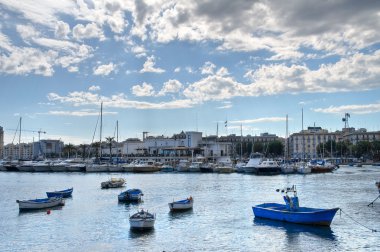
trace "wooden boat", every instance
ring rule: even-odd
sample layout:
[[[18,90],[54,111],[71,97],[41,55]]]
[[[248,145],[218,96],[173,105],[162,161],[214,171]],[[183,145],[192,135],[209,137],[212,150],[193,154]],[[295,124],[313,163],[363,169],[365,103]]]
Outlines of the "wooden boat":
[[[70,188],[68,189],[57,191],[46,192],[48,198],[54,197],[58,197],[67,198],[72,196],[73,188]]]
[[[168,203],[171,212],[172,211],[183,211],[188,210],[193,208],[193,203],[194,201],[192,197],[191,196],[188,198],[183,200],[175,201]]]
[[[118,201],[123,202],[127,202],[134,201],[136,202],[141,201],[142,195],[143,197],[143,192],[139,189],[130,189],[128,190],[123,192],[118,195]]]
[[[129,220],[131,229],[137,229],[141,230],[152,229],[154,226],[155,221],[156,217],[155,214],[150,213],[147,211],[141,210],[131,216],[130,216]]]
[[[126,182],[125,179],[121,178],[112,178],[109,180],[101,183],[101,187],[102,189],[115,188],[123,187],[124,186]]]
[[[19,207],[20,211],[25,210],[31,210],[42,209],[57,206],[64,205],[65,202],[63,198],[61,197],[53,197],[49,198],[45,198],[29,200],[16,200],[16,201],[19,205]]]
[[[286,204],[268,203],[260,204],[252,207],[255,217],[275,220],[296,223],[300,224],[315,225],[330,226],[331,223],[335,215],[339,208],[326,209],[322,209],[303,207],[299,207],[299,203],[295,186],[291,188],[287,188],[285,193],[284,200]],[[288,192],[293,192],[294,196],[290,197],[288,196]]]
[[[311,169],[311,173],[322,173],[333,172],[337,167],[333,164],[324,160],[311,160],[308,164],[308,165]]]

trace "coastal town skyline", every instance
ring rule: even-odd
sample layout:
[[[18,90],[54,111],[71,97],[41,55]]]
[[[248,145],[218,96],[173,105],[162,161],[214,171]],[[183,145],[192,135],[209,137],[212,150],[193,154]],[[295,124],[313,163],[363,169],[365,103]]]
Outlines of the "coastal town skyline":
[[[182,131],[200,131],[205,135],[241,135],[259,135],[266,132],[285,138],[286,130],[286,115],[288,115],[288,134],[296,133],[310,126],[318,126],[331,132],[344,128],[343,118],[349,113],[349,126],[374,131],[380,131],[380,40],[378,16],[379,2],[360,3],[356,1],[332,1],[319,3],[299,1],[284,4],[280,1],[198,1],[194,2],[182,1],[103,1],[19,2],[0,0],[0,12],[3,16],[0,26],[0,107],[0,124],[4,129],[4,144],[13,142],[20,116],[22,119],[22,142],[38,141],[38,131],[46,132],[40,139],[61,139],[66,143],[78,144],[91,143],[96,126],[98,129],[94,139],[98,139],[100,103],[103,102],[103,137],[115,136],[116,120],[119,125],[119,139],[141,138],[144,131],[154,136],[163,135],[169,137]]]

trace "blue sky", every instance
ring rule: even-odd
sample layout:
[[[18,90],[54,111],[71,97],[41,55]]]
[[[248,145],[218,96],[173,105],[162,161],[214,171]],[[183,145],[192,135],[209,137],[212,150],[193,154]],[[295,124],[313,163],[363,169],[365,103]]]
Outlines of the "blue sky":
[[[0,84],[0,124],[5,130],[5,143],[12,142],[19,117],[23,119],[22,141],[30,142],[39,135],[35,131],[42,130],[47,132],[42,138],[61,139],[66,143],[78,144],[91,142],[102,102],[104,107],[103,120],[103,136],[114,136],[116,121],[119,121],[119,135],[121,140],[131,137],[141,137],[144,130],[150,134],[170,136],[181,131],[200,130],[206,135],[215,134],[219,123],[219,135],[239,133],[242,124],[243,134],[257,135],[264,132],[285,136],[287,113],[289,117],[289,133],[299,132],[302,127],[302,107],[304,112],[304,127],[316,125],[334,131],[343,128],[342,116],[350,112],[349,125],[356,128],[366,128],[371,131],[380,130],[380,33],[380,1],[331,1],[232,1],[228,0],[178,1],[22,1],[0,0]]]

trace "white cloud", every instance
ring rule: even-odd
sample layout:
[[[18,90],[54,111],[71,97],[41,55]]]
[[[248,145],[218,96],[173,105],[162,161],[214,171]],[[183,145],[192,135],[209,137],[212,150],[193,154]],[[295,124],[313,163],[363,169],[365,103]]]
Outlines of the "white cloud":
[[[110,63],[106,65],[101,65],[93,69],[94,76],[95,75],[99,75],[108,76],[111,72],[115,72],[116,70],[116,65],[111,62],[112,63]]]
[[[282,122],[286,121],[286,117],[264,117],[262,118],[250,119],[242,120],[238,120],[228,121],[228,123],[233,124],[250,124],[257,123],[274,122]]]
[[[175,73],[177,73],[181,71],[181,68],[180,67],[176,67],[174,70]]]
[[[99,111],[95,110],[80,110],[78,111],[50,111],[47,113],[48,115],[61,116],[73,116],[77,117],[94,116],[99,116]],[[117,112],[103,111],[102,114],[105,115],[114,115],[118,114]]]
[[[136,96],[154,96],[154,89],[152,85],[144,82],[142,85],[136,85],[132,87],[132,93]]]
[[[343,114],[348,112],[352,114],[367,114],[376,113],[380,112],[380,103],[375,103],[373,104],[355,104],[349,105],[335,106],[331,106],[327,108],[319,108],[313,109],[315,112],[331,114]]]
[[[217,107],[217,109],[227,109],[232,108],[232,102],[228,101],[224,101],[222,106]]]
[[[81,41],[85,39],[98,38],[100,41],[105,40],[105,37],[102,30],[101,29],[96,23],[90,23],[85,25],[81,24],[74,26],[73,31],[73,37],[78,40]]]
[[[183,86],[182,83],[177,80],[170,79],[169,81],[165,82],[162,88],[158,93],[157,96],[162,96],[169,93],[177,93],[181,90]]]
[[[161,73],[165,72],[165,70],[160,68],[156,68],[155,65],[155,58],[152,54],[152,56],[148,57],[146,61],[143,66],[143,69],[140,70],[140,73],[150,72],[155,73]]]
[[[55,35],[57,38],[68,39],[68,34],[71,32],[70,27],[68,24],[62,21],[58,21],[55,28]]]
[[[91,86],[90,86],[88,90],[91,91],[99,91],[101,89],[100,86],[93,85]]]
[[[201,74],[205,75],[209,75],[214,74],[214,70],[216,67],[216,65],[211,62],[207,61],[209,62],[205,62],[205,64],[200,68],[201,72]]]

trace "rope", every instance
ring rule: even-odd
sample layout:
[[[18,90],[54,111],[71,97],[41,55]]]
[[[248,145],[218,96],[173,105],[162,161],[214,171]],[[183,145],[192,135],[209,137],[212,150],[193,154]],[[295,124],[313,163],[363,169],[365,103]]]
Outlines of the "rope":
[[[378,197],[369,204],[367,206],[373,205],[371,206],[373,206],[375,201],[380,198],[380,194]]]
[[[343,213],[353,221],[359,225],[367,229],[372,231],[373,232],[377,232],[377,231],[376,229],[372,229],[362,224],[349,215],[340,208],[339,207],[340,213]]]

